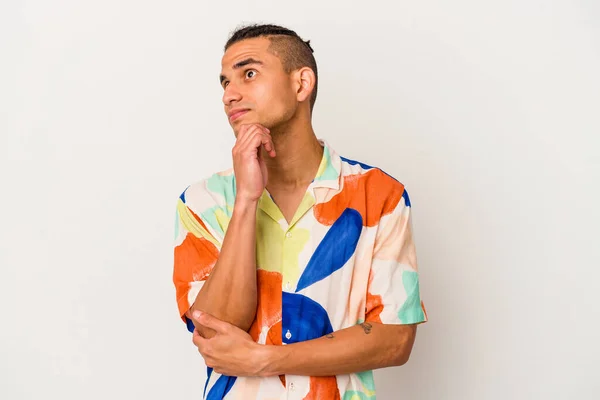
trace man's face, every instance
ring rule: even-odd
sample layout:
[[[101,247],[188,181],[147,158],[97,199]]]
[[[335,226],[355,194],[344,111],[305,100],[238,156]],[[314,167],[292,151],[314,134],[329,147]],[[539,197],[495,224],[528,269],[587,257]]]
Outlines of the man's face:
[[[292,85],[292,77],[285,72],[281,61],[278,57],[267,50],[270,44],[269,39],[263,37],[243,40],[232,45],[225,53],[222,59],[221,84],[224,89],[223,100],[225,112],[237,138],[240,126],[244,124],[257,123],[271,129],[282,123],[287,121],[293,116],[298,105],[296,93]]]

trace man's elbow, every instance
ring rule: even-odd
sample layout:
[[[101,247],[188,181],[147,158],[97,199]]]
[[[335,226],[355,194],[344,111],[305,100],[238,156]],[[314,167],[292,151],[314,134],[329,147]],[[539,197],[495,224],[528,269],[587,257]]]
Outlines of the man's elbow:
[[[399,335],[399,340],[395,349],[394,348],[393,366],[401,366],[407,363],[410,357],[414,343],[416,335],[416,325],[411,325],[410,328],[405,330],[404,334]]]
[[[237,326],[242,330],[243,330],[247,332],[249,331],[254,321],[255,317],[255,315],[254,315],[250,318],[246,317],[240,318],[237,322],[237,323],[232,324]]]
[[[400,350],[396,352],[393,362],[393,366],[401,366],[407,363],[410,357],[410,355],[412,351],[412,347],[408,347],[410,348],[405,348]]]
[[[252,311],[248,310],[243,312],[237,313],[233,313],[229,314],[223,319],[232,324],[236,326],[242,330],[247,332],[251,327],[255,319],[256,314],[256,310]]]

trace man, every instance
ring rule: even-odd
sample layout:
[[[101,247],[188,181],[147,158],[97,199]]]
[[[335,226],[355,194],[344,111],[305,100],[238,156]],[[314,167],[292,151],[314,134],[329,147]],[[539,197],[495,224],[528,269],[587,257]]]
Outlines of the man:
[[[187,187],[178,200],[173,276],[180,314],[193,334],[193,341],[208,366],[208,378],[203,390],[205,399],[375,399],[372,369],[405,364],[408,359],[415,339],[416,325],[427,319],[420,297],[415,250],[411,232],[410,200],[402,184],[377,168],[341,157],[325,141],[316,137],[311,124],[311,115],[316,98],[318,74],[312,48],[293,31],[275,25],[253,25],[235,31],[225,46],[221,75],[224,108],[237,140],[232,151],[233,167]]]

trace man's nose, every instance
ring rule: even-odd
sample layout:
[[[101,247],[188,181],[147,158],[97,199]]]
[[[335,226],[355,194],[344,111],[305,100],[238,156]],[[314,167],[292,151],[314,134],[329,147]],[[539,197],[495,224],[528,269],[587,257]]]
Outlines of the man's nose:
[[[223,102],[225,106],[227,106],[236,101],[240,101],[242,97],[241,93],[238,89],[234,84],[230,82],[226,87],[224,91],[223,98]]]

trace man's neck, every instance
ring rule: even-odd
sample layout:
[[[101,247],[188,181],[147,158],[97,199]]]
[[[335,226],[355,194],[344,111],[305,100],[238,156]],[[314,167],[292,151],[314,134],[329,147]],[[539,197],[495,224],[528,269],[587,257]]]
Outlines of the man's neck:
[[[274,189],[294,189],[308,185],[314,178],[318,170],[324,150],[316,137],[311,125],[304,125],[303,129],[294,129],[290,127],[272,131],[272,135],[277,157],[272,158],[265,154],[264,149],[262,149],[264,159],[268,170],[268,180],[267,187]]]

